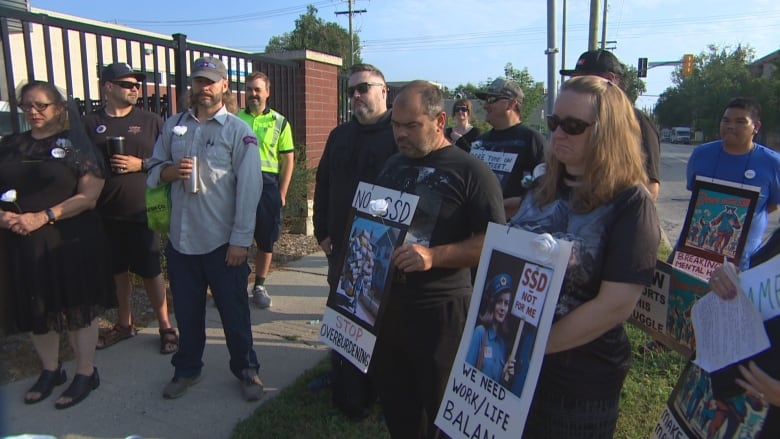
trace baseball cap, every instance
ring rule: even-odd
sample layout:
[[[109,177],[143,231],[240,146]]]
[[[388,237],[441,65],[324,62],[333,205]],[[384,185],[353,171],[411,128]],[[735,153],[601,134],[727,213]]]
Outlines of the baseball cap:
[[[522,88],[514,81],[503,78],[496,78],[486,90],[475,93],[478,99],[484,100],[491,96],[499,96],[514,99],[518,99],[518,101],[522,102],[524,98],[524,94]]]
[[[574,75],[602,75],[611,72],[624,77],[625,71],[623,65],[612,52],[602,49],[585,52],[580,56],[576,64],[575,69],[571,70],[560,70],[560,74],[569,76]]]
[[[117,62],[110,64],[103,68],[100,77],[100,82],[103,83],[110,81],[114,81],[122,78],[133,77],[140,82],[146,79],[146,74],[134,70],[129,64]]]
[[[227,79],[227,71],[223,62],[216,57],[202,57],[198,59],[193,63],[191,76],[194,78],[197,77],[202,77],[215,82],[222,79]]]

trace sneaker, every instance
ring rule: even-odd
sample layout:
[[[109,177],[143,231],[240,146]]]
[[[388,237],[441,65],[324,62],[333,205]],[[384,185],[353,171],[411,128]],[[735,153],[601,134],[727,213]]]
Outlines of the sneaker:
[[[256,401],[262,398],[264,394],[264,386],[257,372],[253,369],[244,369],[243,374],[243,378],[241,382],[242,393],[245,400],[250,401]]]
[[[253,288],[252,297],[252,301],[257,308],[262,309],[269,308],[272,304],[272,300],[270,296],[264,287],[265,286],[257,285]]]
[[[175,399],[184,395],[189,387],[195,385],[201,380],[202,376],[201,374],[191,377],[174,377],[165,387],[163,393],[163,397],[167,399]]]

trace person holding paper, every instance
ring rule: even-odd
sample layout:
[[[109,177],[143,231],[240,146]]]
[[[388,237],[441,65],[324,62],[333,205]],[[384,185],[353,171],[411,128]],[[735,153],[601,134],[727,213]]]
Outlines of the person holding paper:
[[[525,430],[524,438],[553,438],[612,437],[616,426],[621,388],[630,365],[631,347],[622,324],[631,314],[643,289],[652,279],[660,236],[658,220],[652,197],[646,186],[648,179],[644,169],[640,144],[640,129],[629,100],[619,87],[600,77],[582,75],[564,83],[553,113],[546,118],[552,135],[550,153],[546,160],[546,173],[523,200],[518,213],[510,221],[511,226],[537,233],[549,233],[555,238],[571,241],[574,245],[556,309],[543,364]]]
[[[759,439],[775,438],[780,436],[780,381],[778,376],[771,375],[752,361],[737,366],[742,377],[735,380],[737,385],[744,389],[747,394],[755,397],[766,403],[770,404]],[[724,300],[733,300],[737,295],[737,287],[732,280],[737,276],[737,269],[731,262],[726,262],[721,266],[715,269],[711,275],[709,284],[712,291]],[[778,338],[778,334],[768,331],[769,338],[774,343]],[[764,250],[766,246],[758,250],[757,254]],[[773,249],[774,257],[777,251]]]

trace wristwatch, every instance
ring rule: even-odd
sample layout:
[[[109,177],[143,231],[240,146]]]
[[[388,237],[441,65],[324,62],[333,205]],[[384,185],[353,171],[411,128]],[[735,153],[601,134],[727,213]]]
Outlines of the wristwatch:
[[[47,208],[46,210],[45,208],[45,213],[48,219],[48,224],[54,224],[56,221],[56,217],[54,213],[51,209],[52,208]]]

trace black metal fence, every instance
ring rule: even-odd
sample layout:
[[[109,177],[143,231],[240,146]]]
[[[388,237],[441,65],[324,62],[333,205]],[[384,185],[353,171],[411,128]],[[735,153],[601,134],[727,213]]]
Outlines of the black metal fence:
[[[0,136],[21,130],[21,119],[16,96],[16,86],[34,79],[48,81],[61,88],[68,97],[76,101],[83,113],[92,112],[100,106],[103,98],[98,76],[103,67],[113,62],[126,62],[134,68],[146,74],[146,86],[142,87],[138,105],[166,117],[188,106],[184,100],[188,86],[188,75],[193,61],[202,56],[213,56],[222,59],[228,69],[230,84],[240,108],[245,105],[244,90],[245,78],[253,71],[261,71],[267,74],[272,83],[272,93],[269,99],[269,105],[289,118],[291,124],[295,127],[296,77],[299,68],[296,63],[274,59],[260,55],[192,42],[181,33],[166,37],[140,31],[133,32],[116,28],[109,25],[103,26],[42,14],[28,12],[0,6],[0,32],[4,67],[0,74]]]

